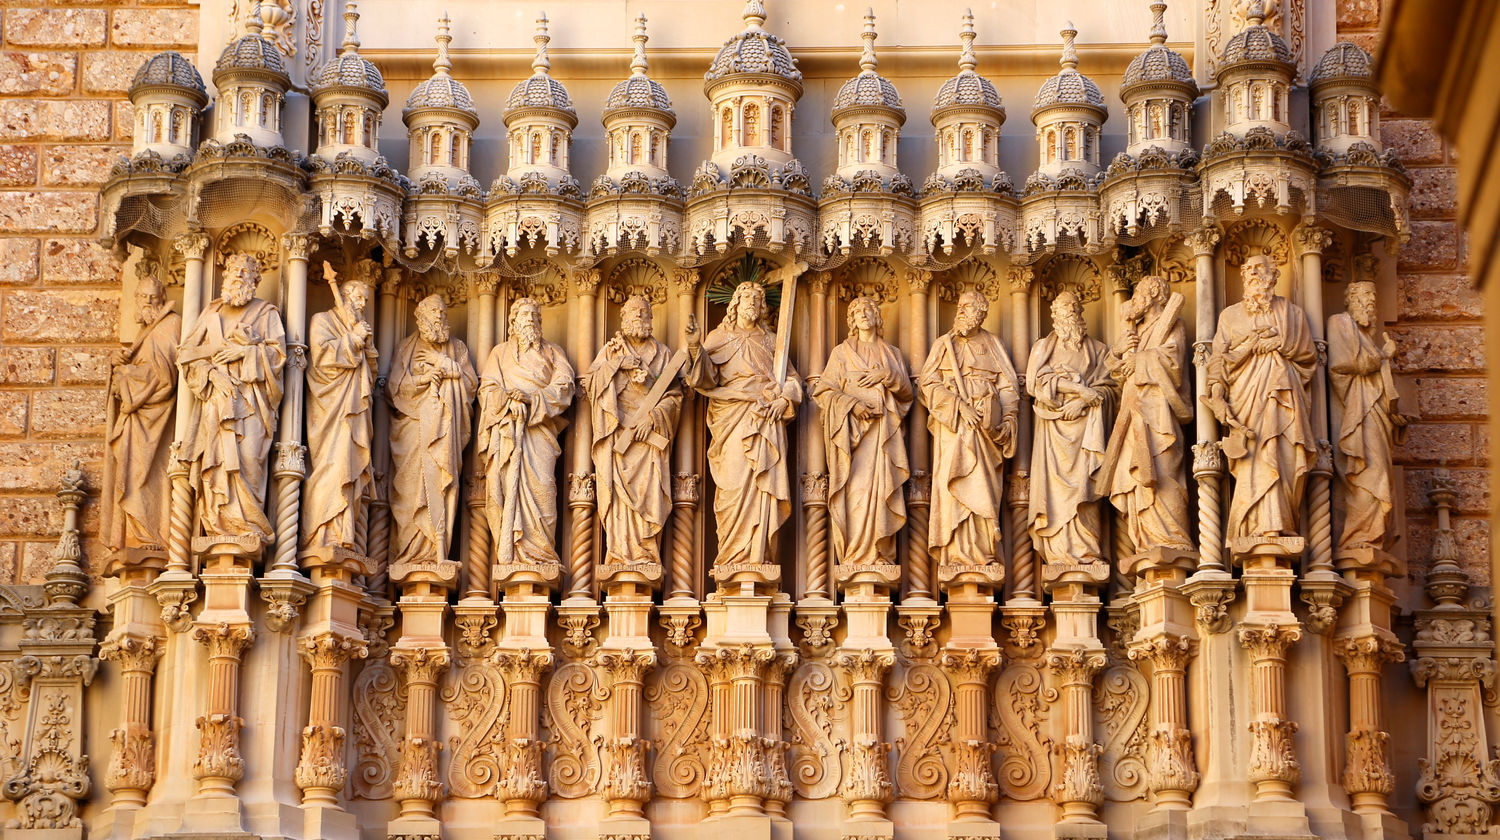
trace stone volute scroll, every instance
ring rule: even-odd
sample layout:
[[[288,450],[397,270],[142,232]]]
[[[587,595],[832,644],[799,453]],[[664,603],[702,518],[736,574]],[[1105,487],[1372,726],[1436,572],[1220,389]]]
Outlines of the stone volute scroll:
[[[1117,558],[1125,575],[1178,566],[1189,573],[1196,568],[1196,550],[1192,537],[1184,463],[1183,424],[1193,420],[1185,329],[1180,317],[1186,300],[1161,277],[1153,275],[1140,279],[1130,300],[1123,308],[1124,325],[1109,359],[1111,374],[1122,387],[1120,405],[1096,486],[1125,517],[1125,527],[1137,552],[1133,556]]]
[[[1088,335],[1080,298],[1075,292],[1064,290],[1050,304],[1054,331],[1034,345],[1027,365],[1026,384],[1033,401],[1035,420],[1031,468],[1030,533],[1043,558],[1044,584],[1055,581],[1061,576],[1082,575],[1080,582],[1104,583],[1110,571],[1103,557],[1103,525],[1095,479],[1104,463],[1109,421],[1117,394],[1117,384],[1110,378],[1108,346]]]
[[[671,474],[672,438],[676,430],[683,397],[679,375],[687,355],[676,355],[652,334],[653,308],[647,296],[631,295],[622,306],[620,330],[598,352],[583,383],[591,413],[592,451],[598,508],[605,534],[605,556],[601,579],[607,580],[620,571],[643,575],[651,583],[662,579],[661,535],[672,509]]]
[[[173,418],[178,376],[177,357],[182,319],[166,299],[158,262],[144,259],[139,265],[135,294],[135,316],[142,329],[130,347],[117,350],[111,358],[107,411],[107,466],[101,531],[112,553],[109,570],[118,572],[134,568],[160,569],[165,565],[168,536],[166,527],[171,501],[168,461],[173,435]]]
[[[982,292],[971,290],[960,295],[952,329],[934,342],[918,381],[922,401],[928,412],[928,427],[932,437],[932,497],[928,539],[941,583],[946,584],[961,574],[976,573],[990,583],[999,583],[1005,576],[999,552],[1000,516],[1003,499],[1002,474],[1005,460],[1015,455],[1020,397],[1018,379],[1003,341],[983,327],[989,305]]]
[[[910,474],[902,423],[914,400],[911,378],[901,351],[883,339],[883,322],[876,299],[859,296],[848,305],[849,338],[834,348],[812,394],[819,406],[826,449],[829,486],[828,506],[840,582],[855,576],[869,576],[872,582],[895,584],[901,573],[896,563],[896,540],[906,521],[904,485]]]
[[[304,565],[354,563],[356,573],[367,573],[365,507],[372,485],[374,375],[378,356],[367,308],[374,290],[371,281],[379,269],[372,259],[357,264],[354,278],[340,283],[332,266],[324,262],[324,278],[334,292],[334,309],[313,315],[309,329],[307,436],[310,458],[310,477],[303,490],[302,523],[302,558]]]

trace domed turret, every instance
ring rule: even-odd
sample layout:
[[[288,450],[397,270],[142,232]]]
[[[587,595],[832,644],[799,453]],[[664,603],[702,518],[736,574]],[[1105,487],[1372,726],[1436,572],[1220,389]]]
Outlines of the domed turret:
[[[403,111],[403,120],[408,128],[410,147],[409,178],[419,184],[428,173],[441,174],[452,188],[467,178],[473,133],[479,125],[479,117],[467,88],[451,75],[452,63],[448,53],[451,40],[449,16],[445,13],[439,23],[437,59],[433,63],[435,74],[414,88]]]
[[[790,141],[790,126],[793,109],[803,90],[801,73],[782,39],[764,30],[766,14],[762,0],[748,0],[743,13],[745,28],[725,42],[705,76],[705,92],[712,102],[714,147],[713,162],[727,172],[737,159],[747,154],[758,156],[773,166],[781,166],[792,160]]]
[[[1252,0],[1247,12],[1247,26],[1227,43],[1221,54],[1216,78],[1222,93],[1218,98],[1224,109],[1224,128],[1229,133],[1242,139],[1252,128],[1265,127],[1279,135],[1290,132],[1289,95],[1296,68],[1291,49],[1281,37],[1264,24],[1265,12],[1263,0]]]
[[[605,175],[616,181],[629,172],[640,172],[650,177],[666,177],[669,133],[676,123],[676,116],[664,87],[647,75],[648,65],[645,49],[648,39],[645,16],[643,12],[637,17],[630,77],[617,84],[608,96],[603,113],[603,122],[608,143],[608,167]]]
[[[529,173],[540,173],[553,186],[568,175],[571,134],[578,122],[576,111],[565,87],[549,75],[550,65],[546,48],[550,40],[547,16],[543,14],[537,18],[536,54],[532,64],[533,75],[516,85],[511,92],[503,119],[508,131],[509,161],[507,176],[517,183]]]
[[[884,177],[899,174],[897,162],[897,140],[906,115],[898,93],[891,82],[876,72],[878,62],[873,48],[877,36],[873,10],[866,10],[863,35],[864,47],[860,62],[861,72],[843,85],[836,96],[832,113],[832,121],[838,137],[838,175],[849,179],[861,171],[874,171]]]
[[[1137,155],[1154,146],[1169,152],[1180,152],[1190,148],[1189,121],[1193,101],[1197,98],[1198,89],[1187,60],[1166,46],[1167,34],[1164,22],[1166,3],[1158,1],[1151,5],[1153,24],[1150,36],[1151,46],[1132,60],[1124,75],[1120,94],[1129,118],[1127,154]]]
[[[1099,171],[1099,143],[1100,127],[1108,115],[1100,88],[1090,78],[1078,72],[1078,59],[1075,46],[1077,31],[1071,23],[1061,33],[1063,44],[1060,72],[1043,83],[1035,98],[1032,119],[1037,128],[1039,151],[1038,173],[1054,178],[1068,169],[1090,177]]]
[[[213,137],[221,142],[232,142],[236,134],[245,134],[257,145],[265,148],[284,145],[281,130],[282,105],[291,82],[281,54],[274,43],[263,36],[260,2],[256,0],[245,21],[245,34],[228,43],[216,64],[212,78],[218,94]]]
[[[173,50],[151,56],[137,71],[130,86],[128,95],[135,109],[132,155],[151,150],[169,160],[179,154],[192,155],[195,144],[195,120],[209,101],[203,80],[191,61]]]
[[[1353,43],[1341,41],[1328,50],[1319,61],[1310,76],[1309,84],[1311,92],[1315,125],[1316,144],[1318,148],[1336,154],[1346,153],[1355,143],[1369,144],[1374,152],[1379,153],[1381,149],[1379,126],[1379,93],[1373,78],[1372,61],[1365,51]]]
[[[981,173],[987,181],[998,173],[998,139],[1006,114],[1000,97],[993,84],[976,72],[977,60],[974,50],[975,32],[972,12],[966,9],[960,34],[962,50],[959,60],[960,72],[943,83],[934,99],[931,115],[938,147],[938,167],[936,174],[950,179],[963,170],[972,169]]]
[[[378,130],[382,113],[389,101],[382,75],[374,64],[358,54],[359,44],[356,27],[359,17],[356,0],[348,0],[344,14],[345,34],[340,54],[316,70],[310,82],[312,99],[318,125],[316,154],[331,162],[343,151],[367,163],[373,163],[378,157]]]

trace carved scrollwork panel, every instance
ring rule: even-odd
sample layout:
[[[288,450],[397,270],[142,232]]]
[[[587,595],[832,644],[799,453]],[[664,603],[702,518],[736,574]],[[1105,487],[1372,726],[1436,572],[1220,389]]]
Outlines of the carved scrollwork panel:
[[[992,695],[1001,730],[998,742],[999,779],[1003,796],[1020,801],[1034,800],[1044,796],[1051,783],[1050,738],[1044,734],[1048,705],[1044,697],[1043,677],[1038,665],[1030,663],[1014,663],[1004,669],[997,680]]]
[[[905,667],[900,680],[886,694],[900,712],[906,733],[896,741],[898,756],[896,781],[900,795],[906,798],[929,799],[943,796],[948,784],[950,774],[939,745],[946,744],[953,724],[952,689],[946,674],[932,663],[919,662]]]
[[[707,681],[700,670],[682,662],[676,662],[661,670],[654,681],[647,686],[645,697],[651,709],[650,717],[656,728],[652,741],[656,745],[651,777],[659,794],[666,797],[685,798],[697,796],[706,773],[707,730],[706,723],[709,697]]]
[[[594,725],[604,712],[602,687],[593,670],[581,662],[569,662],[556,669],[547,687],[546,702],[546,718],[551,735],[548,747],[551,754],[549,781],[555,794],[564,798],[577,798],[589,795],[597,788],[601,777],[600,738],[594,731]]]

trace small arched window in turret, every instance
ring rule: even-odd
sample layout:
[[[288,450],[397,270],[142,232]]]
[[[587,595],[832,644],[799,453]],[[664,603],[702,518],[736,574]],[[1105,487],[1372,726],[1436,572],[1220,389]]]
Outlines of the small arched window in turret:
[[[371,114],[366,114],[363,120],[363,145],[372,149],[376,148],[375,129],[374,130],[375,123],[374,118]]]
[[[1278,122],[1282,120],[1283,108],[1283,99],[1279,86],[1273,86],[1271,90],[1271,119]]]
[[[171,114],[171,135],[172,141],[178,145],[189,145],[190,142],[185,129],[185,120],[183,110],[179,108],[173,108]]]
[[[965,162],[972,162],[975,158],[975,134],[973,128],[968,128],[963,131],[962,148],[962,160]]]
[[[429,165],[438,165],[440,160],[441,150],[441,139],[440,132],[435,129],[430,129],[428,139],[428,150],[427,161]]]
[[[1045,149],[1045,161],[1050,164],[1057,162],[1058,154],[1058,139],[1055,129],[1050,129],[1046,132]]]
[[[650,163],[659,168],[665,168],[664,162],[661,158],[661,137],[658,132],[652,131],[650,137]]]
[[[895,161],[895,138],[892,131],[888,129],[883,132],[882,139],[882,162],[888,165],[894,165]]]
[[[644,163],[644,144],[642,134],[638,131],[632,134],[631,141],[631,164],[636,165]]]
[[[722,110],[719,143],[721,149],[727,148],[733,145],[733,113],[731,109],[727,107]]]
[[[1151,103],[1149,106],[1150,124],[1150,139],[1162,139],[1165,133],[1164,128],[1164,119],[1162,111],[1162,105],[1159,103]]]
[[[749,103],[744,107],[743,128],[743,145],[762,145],[759,104]]]
[[[787,151],[785,124],[785,113],[782,107],[776,105],[771,112],[771,145],[781,151]]]
[[[1172,117],[1172,138],[1176,140],[1182,141],[1186,139],[1186,135],[1184,130],[1185,116],[1185,108],[1180,104],[1174,104],[1171,111]]]
[[[1071,127],[1067,127],[1064,133],[1064,143],[1065,147],[1064,156],[1065,161],[1079,160],[1079,145],[1076,128]]]
[[[343,142],[346,144],[353,144],[357,143],[356,123],[356,114],[351,110],[346,109],[343,114]]]
[[[1369,132],[1364,127],[1366,122],[1364,118],[1364,104],[1362,100],[1354,99],[1349,102],[1348,108],[1349,120],[1349,133],[1353,135],[1363,135]]]
[[[530,136],[527,158],[528,165],[534,165],[539,162],[542,151],[543,140],[540,131],[533,131]]]
[[[272,94],[266,93],[261,96],[261,108],[259,118],[259,125],[264,128],[274,128],[271,115],[273,110]]]
[[[866,128],[862,133],[861,151],[860,162],[871,162],[876,159],[875,138],[874,134],[870,129]]]
[[[552,133],[549,163],[554,166],[563,166],[562,156],[563,136],[561,131],[555,131]]]

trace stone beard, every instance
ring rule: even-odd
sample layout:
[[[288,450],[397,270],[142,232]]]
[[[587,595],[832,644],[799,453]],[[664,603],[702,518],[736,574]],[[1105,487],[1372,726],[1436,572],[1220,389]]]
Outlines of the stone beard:
[[[1392,466],[1393,446],[1404,437],[1406,418],[1398,412],[1398,398],[1391,370],[1394,342],[1379,332],[1376,321],[1374,284],[1356,281],[1346,290],[1347,312],[1333,315],[1328,322],[1328,366],[1338,442],[1334,453],[1342,496],[1343,521],[1338,543],[1340,550],[1364,547],[1383,549],[1388,535],[1394,500]]]
[[[1111,374],[1122,387],[1120,405],[1096,487],[1125,517],[1125,526],[1137,553],[1156,546],[1194,551],[1183,467],[1185,449],[1180,425],[1194,418],[1184,371],[1187,363],[1185,329],[1179,316],[1185,300],[1160,277],[1142,278],[1125,310],[1126,326],[1110,358]]]
[[[787,447],[786,422],[792,418],[803,394],[800,381],[790,366],[785,384],[779,384],[774,377],[774,336],[767,323],[764,290],[757,282],[743,282],[737,287],[722,323],[707,335],[701,347],[690,347],[690,360],[686,372],[686,382],[708,399],[707,418],[711,439],[707,455],[714,485],[717,532],[717,566],[771,563],[771,541],[791,513],[791,489],[786,465]]]
[[[485,513],[497,551],[497,565],[559,563],[555,543],[557,517],[556,462],[561,452],[560,436],[568,421],[563,415],[573,399],[575,371],[560,347],[542,338],[539,305],[529,297],[512,304],[510,337],[492,350],[483,364],[480,382],[480,417],[476,449],[486,476]]]
[[[983,295],[972,290],[961,296],[952,331],[938,338],[929,353],[918,383],[921,397],[929,413],[928,427],[933,437],[932,493],[929,536],[933,559],[940,565],[985,565],[997,562],[1004,461],[1015,453],[1019,405],[1018,377],[1001,340],[981,327],[989,306]]]
[[[1052,303],[1054,331],[1034,345],[1027,365],[1027,382],[1035,417],[1029,507],[1031,534],[1048,565],[1074,565],[1103,562],[1101,516],[1094,478],[1103,465],[1108,436],[1108,423],[1115,396],[1115,384],[1109,375],[1107,346],[1087,335],[1080,301],[1072,291],[1061,292]]]
[[[471,432],[470,407],[477,379],[464,342],[450,338],[444,305],[439,297],[429,296],[417,308],[418,333],[407,338],[396,348],[386,391],[393,407],[390,443],[394,474],[390,492],[391,514],[395,529],[394,564],[433,563],[447,559],[457,509],[463,452]]]
[[[1223,445],[1235,481],[1229,516],[1229,538],[1259,535],[1296,535],[1306,477],[1317,456],[1311,424],[1309,384],[1316,365],[1316,353],[1307,317],[1302,309],[1274,293],[1277,271],[1269,257],[1259,256],[1247,261],[1242,271],[1245,278],[1245,299],[1225,309],[1220,316],[1208,368],[1209,401],[1231,432]]]
[[[225,269],[223,296],[206,306],[180,348],[179,359],[188,387],[195,397],[183,451],[193,466],[193,479],[198,488],[198,520],[204,536],[252,536],[269,545],[274,535],[264,508],[270,450],[283,390],[281,376],[286,361],[285,334],[277,307],[253,296],[261,274],[257,259],[243,254],[230,257]]]
[[[904,486],[910,473],[901,424],[912,404],[913,393],[907,365],[899,350],[882,339],[879,307],[871,298],[857,298],[849,304],[850,337],[834,349],[811,394],[821,410],[822,431],[827,445],[829,485],[828,505],[835,559],[843,566],[891,565],[896,562],[896,539],[906,521]]]
[[[150,276],[141,279],[136,292],[137,318],[144,328],[132,347],[118,352],[111,373],[109,392],[113,414],[107,433],[107,453],[113,465],[113,486],[106,490],[112,503],[103,506],[101,530],[108,546],[117,552],[131,548],[165,550],[170,486],[168,465],[178,372],[177,360],[182,320],[163,300],[161,282]]]
[[[676,378],[652,406],[646,400],[671,360],[669,347],[652,336],[652,307],[644,297],[632,296],[622,308],[620,331],[604,346],[594,360],[585,383],[592,423],[592,456],[595,473],[597,503],[606,538],[606,563],[660,563],[660,535],[671,509],[670,486],[671,441],[681,408],[682,388]]]
[[[363,511],[362,501],[372,486],[372,406],[377,353],[364,310],[369,298],[369,287],[361,282],[344,283],[344,305],[313,315],[309,329],[307,433],[311,472],[303,494],[303,547],[335,546],[362,550],[364,546],[356,546],[356,519]]]

